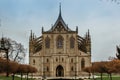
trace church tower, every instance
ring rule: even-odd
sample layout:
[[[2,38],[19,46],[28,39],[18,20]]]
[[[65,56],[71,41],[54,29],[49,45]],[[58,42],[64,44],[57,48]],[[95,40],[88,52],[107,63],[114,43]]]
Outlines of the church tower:
[[[35,37],[34,33],[31,31],[29,42],[29,64],[32,66],[36,67],[38,70],[39,71],[35,74],[33,75],[38,76],[40,76],[45,77],[49,79],[49,78],[53,78],[57,77],[57,78],[61,77],[65,78],[64,77],[72,78],[77,77],[79,78],[80,76],[87,75],[83,70],[84,66],[85,67],[91,66],[91,38],[89,30],[88,31],[85,36],[86,37],[82,37],[78,35],[78,27],[76,27],[76,30],[72,30],[67,26],[62,17],[61,9],[61,5],[60,4],[59,10],[59,14],[57,19],[54,25],[47,31],[46,32],[42,26],[42,35],[38,37]]]

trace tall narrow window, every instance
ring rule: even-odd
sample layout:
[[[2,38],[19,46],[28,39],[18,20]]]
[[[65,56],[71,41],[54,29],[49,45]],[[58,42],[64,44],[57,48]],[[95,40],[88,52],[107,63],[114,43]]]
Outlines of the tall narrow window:
[[[33,65],[35,65],[35,60],[33,58]]]
[[[82,58],[81,63],[81,69],[85,68],[85,62],[84,58]]]
[[[62,36],[58,36],[57,38],[56,45],[57,43],[57,48],[63,48],[63,37]]]
[[[62,62],[64,62],[64,58],[62,58]]]
[[[58,58],[56,58],[56,62],[58,62]]]
[[[73,63],[73,57],[71,60],[71,63]]]
[[[75,42],[75,41],[74,37],[71,37],[70,40],[70,48],[74,48]]]
[[[46,61],[47,61],[48,64],[49,61],[48,57]]]
[[[47,65],[47,72],[49,72],[49,67]]]
[[[46,48],[50,48],[50,40],[48,36],[45,40],[45,46]]]
[[[73,71],[73,65],[71,68],[71,71]]]

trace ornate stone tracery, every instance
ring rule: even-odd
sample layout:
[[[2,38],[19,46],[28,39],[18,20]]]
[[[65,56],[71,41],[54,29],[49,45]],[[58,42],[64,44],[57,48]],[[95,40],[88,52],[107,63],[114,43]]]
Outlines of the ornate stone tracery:
[[[75,40],[73,36],[70,38],[70,48],[74,48],[75,46]]]
[[[84,74],[84,73],[82,70],[84,67],[92,65],[91,64],[91,37],[89,31],[88,29],[88,31],[84,37],[79,36],[78,33],[78,27],[76,27],[76,32],[75,30],[71,30],[66,24],[63,19],[60,11],[58,18],[55,23],[56,24],[52,25],[51,29],[45,32],[42,26],[42,36],[38,37],[36,37],[34,33],[33,34],[31,30],[31,33],[29,41],[29,55],[30,53],[29,59],[30,65],[35,67],[38,68],[38,73],[34,75],[38,76],[42,76],[44,75],[47,77],[74,77],[75,75],[79,77],[80,76]],[[31,60],[35,59],[35,64],[34,66],[33,64],[34,62]],[[41,66],[41,70],[40,68]]]
[[[45,46],[46,48],[50,48],[50,38],[47,36],[45,40]]]
[[[62,36],[60,34],[57,38],[56,43],[57,48],[63,48],[63,44],[64,40]]]

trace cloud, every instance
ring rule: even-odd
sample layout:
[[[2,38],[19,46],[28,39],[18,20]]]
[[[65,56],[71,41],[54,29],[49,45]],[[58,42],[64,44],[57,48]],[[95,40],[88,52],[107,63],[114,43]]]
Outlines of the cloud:
[[[120,14],[119,8],[120,8],[119,6],[109,2],[110,3],[104,2],[106,1],[92,0],[67,0],[61,0],[62,6],[62,15],[64,20],[68,25],[71,29],[75,30],[76,26],[78,26],[79,30],[79,35],[84,36],[84,35],[87,31],[89,29],[91,34],[92,40],[92,59],[93,61],[100,60],[108,60],[108,57],[111,56],[115,56],[116,45],[119,45],[120,43],[120,36],[119,38],[120,30],[120,23],[119,25],[120,18],[119,14]],[[59,4],[60,0],[14,0],[0,0],[0,18],[2,21],[2,27],[0,27],[0,34],[2,34],[2,32],[9,37],[10,37],[23,44],[27,49],[28,47],[28,43],[30,31],[32,29],[38,37],[39,36],[41,35],[41,27],[43,26],[45,30],[47,30],[51,28],[51,24],[54,24],[58,16],[59,10]]]

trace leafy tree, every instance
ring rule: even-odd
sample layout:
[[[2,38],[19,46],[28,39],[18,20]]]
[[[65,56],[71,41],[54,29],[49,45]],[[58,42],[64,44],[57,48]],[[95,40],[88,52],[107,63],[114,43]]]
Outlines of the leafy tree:
[[[103,76],[102,78],[103,73],[107,73],[109,77],[110,80],[112,80],[112,73],[120,73],[120,60],[118,59],[113,59],[115,60],[108,61],[96,62],[92,63],[93,65],[89,67],[86,67],[84,70],[84,71],[90,73],[88,74],[92,73],[97,72],[95,73],[100,73],[101,75],[101,80],[103,80]]]
[[[91,67],[86,67],[82,70],[89,73],[89,80],[90,78],[90,74],[92,71],[92,67],[90,66]]]
[[[37,69],[36,68],[29,65],[26,65],[27,71],[26,70],[27,76],[27,80],[28,80],[28,77],[29,73],[33,73],[37,72]]]
[[[21,80],[22,80],[23,74],[24,73],[28,72],[26,71],[27,69],[26,70],[26,65],[22,64],[20,64],[18,68],[17,73],[20,73],[21,75]]]
[[[31,73],[36,73],[37,71],[37,69],[36,68],[29,65],[21,64],[20,64],[18,68],[17,73],[20,73],[21,75],[21,80],[22,80],[23,72],[25,74],[26,72],[27,76],[27,80],[28,80],[28,74]]]
[[[13,61],[8,61],[5,59],[0,58],[0,73],[8,72],[9,74],[6,75],[13,74],[13,80],[14,80],[14,76],[17,71],[18,67],[18,63]],[[14,66],[13,67],[13,65],[14,65]]]
[[[112,80],[112,73],[114,73],[116,69],[115,69],[114,65],[115,65],[114,61],[111,61],[106,64],[105,65],[106,69],[106,73],[109,74],[110,78],[110,80]]]
[[[6,60],[1,58],[0,56],[0,73],[1,73],[5,72],[6,68],[5,69],[6,65],[5,67],[6,63]]]

